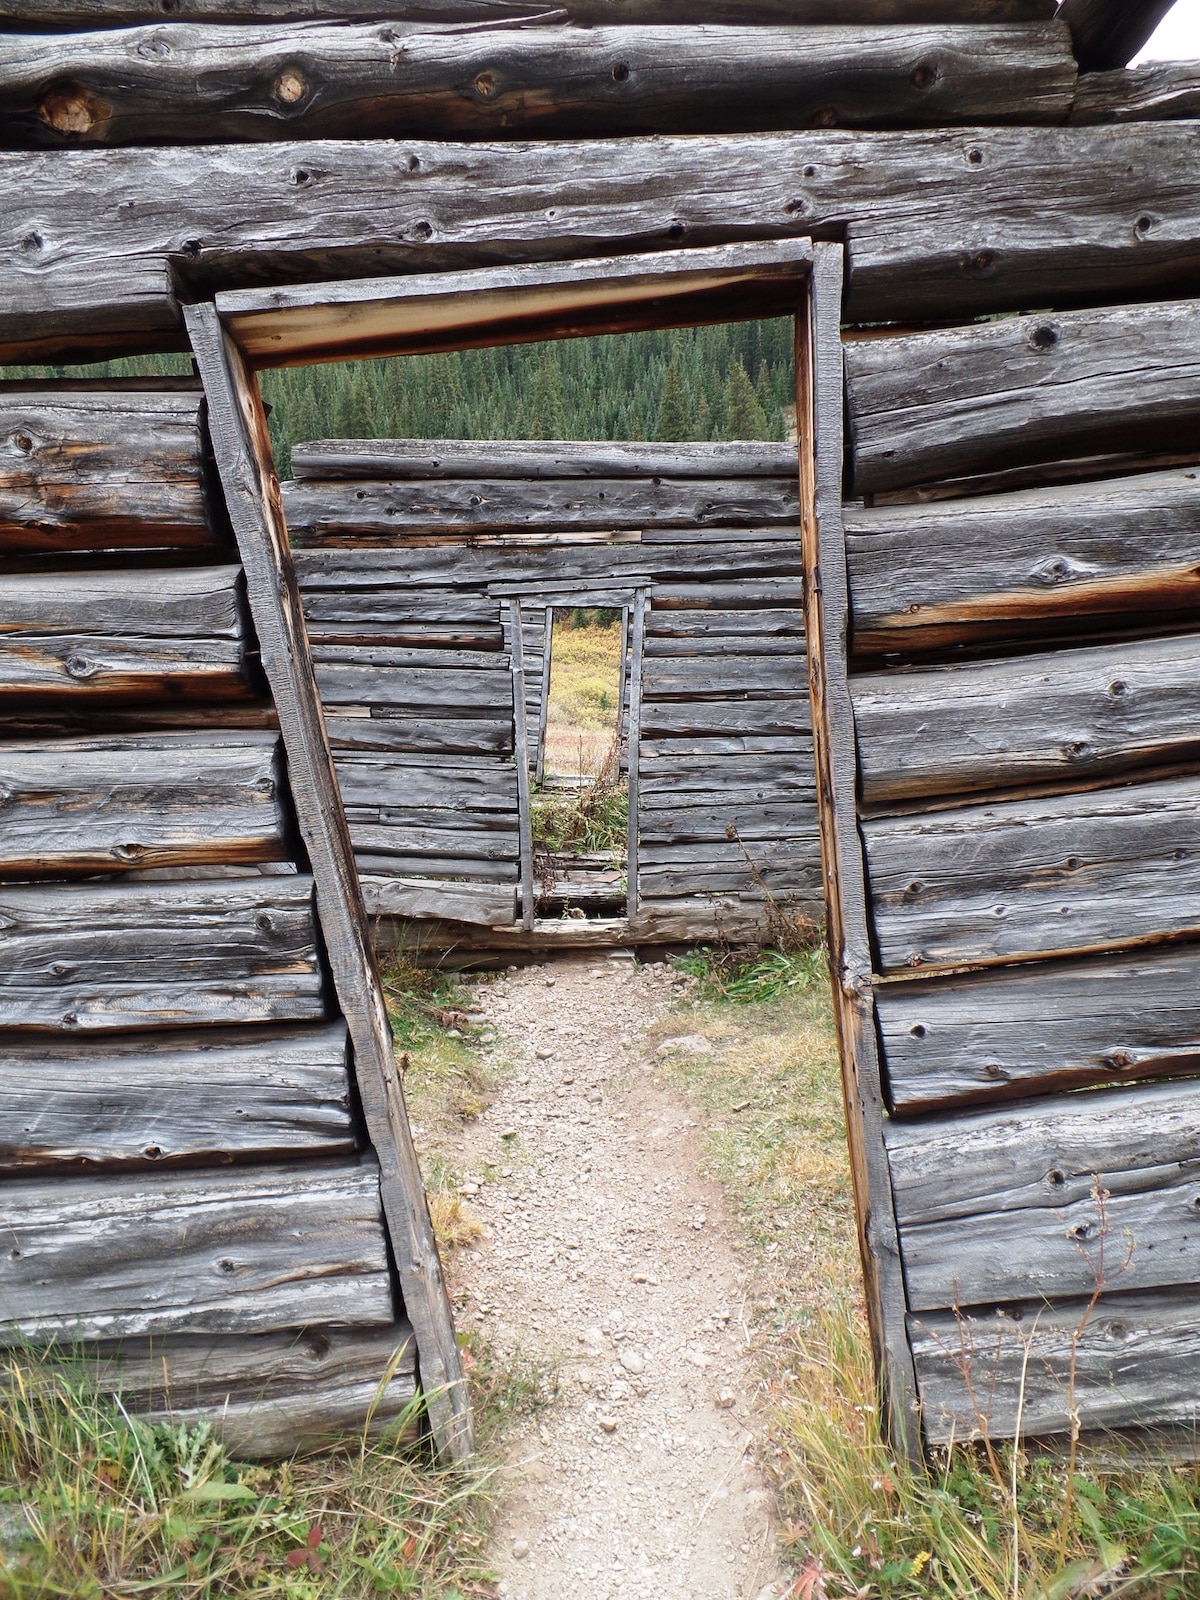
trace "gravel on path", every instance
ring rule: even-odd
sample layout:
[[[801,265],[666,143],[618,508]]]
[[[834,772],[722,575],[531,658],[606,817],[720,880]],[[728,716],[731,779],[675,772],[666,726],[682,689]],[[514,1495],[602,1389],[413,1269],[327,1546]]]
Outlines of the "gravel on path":
[[[485,1330],[500,1356],[519,1349],[561,1364],[559,1397],[515,1436],[492,1556],[505,1600],[765,1600],[788,1590],[778,1557],[773,1499],[755,1464],[756,1372],[748,1298],[752,1265],[715,1184],[702,1175],[698,1114],[653,1079],[657,1045],[642,1036],[666,1017],[685,983],[666,965],[639,966],[625,955],[589,956],[518,969],[478,992],[498,1045],[516,1065],[484,1115],[464,1129],[451,1154],[485,1234],[472,1249],[458,1252],[455,1267],[464,1324]]]

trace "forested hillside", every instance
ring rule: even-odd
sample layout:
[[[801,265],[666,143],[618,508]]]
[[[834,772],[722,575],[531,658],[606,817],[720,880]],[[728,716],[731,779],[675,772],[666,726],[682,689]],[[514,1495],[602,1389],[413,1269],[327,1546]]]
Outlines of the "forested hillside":
[[[743,438],[784,439],[787,408],[795,404],[791,319],[778,320],[602,337],[438,355],[295,368],[262,374],[280,476],[290,476],[290,445],[301,440],[343,437],[510,438],[652,440]],[[85,367],[0,368],[0,377],[162,375],[192,370],[185,356],[133,358]]]

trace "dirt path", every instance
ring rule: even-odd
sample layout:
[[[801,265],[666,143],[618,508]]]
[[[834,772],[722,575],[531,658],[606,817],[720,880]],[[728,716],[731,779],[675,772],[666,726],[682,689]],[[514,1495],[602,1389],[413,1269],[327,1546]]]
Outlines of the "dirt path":
[[[640,1038],[680,994],[673,972],[618,957],[590,957],[516,971],[479,993],[503,1048],[520,1063],[486,1114],[464,1132],[454,1155],[486,1235],[472,1250],[459,1253],[456,1274],[468,1293],[463,1323],[485,1328],[501,1352],[516,1346],[561,1362],[561,1396],[513,1442],[510,1481],[493,1552],[507,1599],[756,1600],[783,1592],[770,1497],[753,1463],[754,1369],[747,1312],[748,1259],[739,1260],[719,1190],[699,1173],[700,1141],[694,1111],[652,1081],[655,1045]]]

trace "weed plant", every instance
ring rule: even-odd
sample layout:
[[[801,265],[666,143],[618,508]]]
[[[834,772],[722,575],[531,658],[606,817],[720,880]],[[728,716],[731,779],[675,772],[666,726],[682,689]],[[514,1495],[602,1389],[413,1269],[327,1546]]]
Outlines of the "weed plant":
[[[855,1240],[837,1051],[823,952],[694,950],[676,964],[694,978],[688,1030],[701,1031],[719,1048],[708,1054],[669,1053],[663,1070],[705,1110],[709,1164],[736,1206],[759,1256],[766,1335],[764,1354],[768,1465],[777,1483],[787,1546],[797,1569],[796,1597],[812,1600],[1079,1600],[1100,1596],[1147,1600],[1196,1600],[1200,1595],[1200,1474],[1116,1441],[1054,1453],[1010,1444],[964,1443],[931,1456],[928,1474],[892,1456],[882,1430]]]

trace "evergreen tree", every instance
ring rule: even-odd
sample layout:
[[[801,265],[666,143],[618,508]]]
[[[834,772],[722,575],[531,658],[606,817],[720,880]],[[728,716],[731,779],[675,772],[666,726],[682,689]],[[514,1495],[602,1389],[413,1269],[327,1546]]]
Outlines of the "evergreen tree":
[[[735,360],[728,372],[725,408],[725,436],[732,439],[763,439],[769,437],[767,417],[744,366],[740,360]]]
[[[676,357],[671,360],[664,377],[660,396],[655,437],[661,441],[682,441],[694,437],[694,422],[690,397],[686,389],[680,360]]]

